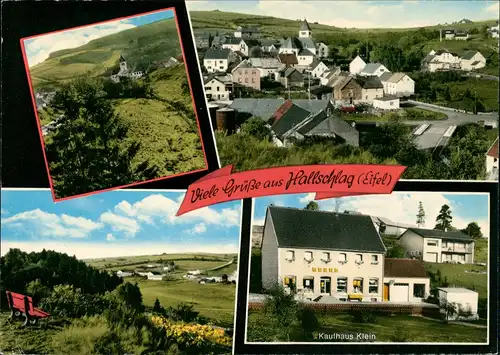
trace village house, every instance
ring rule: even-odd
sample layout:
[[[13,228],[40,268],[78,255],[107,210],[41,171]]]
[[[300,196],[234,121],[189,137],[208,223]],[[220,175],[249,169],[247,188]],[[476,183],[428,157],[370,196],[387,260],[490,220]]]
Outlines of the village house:
[[[406,74],[401,72],[393,73],[389,72],[385,72],[380,76],[380,80],[383,85],[385,95],[390,95],[400,97],[407,97],[413,95],[415,92],[415,81]]]
[[[467,71],[471,71],[486,67],[486,58],[478,51],[471,50],[466,52],[461,56],[460,61],[461,69]]]
[[[195,36],[195,40],[196,48],[199,49],[209,48],[211,46],[211,42],[213,38],[210,33],[205,32],[201,35],[197,36]]]
[[[499,177],[498,169],[499,167],[498,158],[499,160],[499,141],[498,137],[488,150],[486,157],[486,178],[489,180],[498,181]]]
[[[499,26],[498,24],[495,26],[489,27],[488,30],[489,35],[493,38],[499,38],[499,34],[500,30],[499,31]]]
[[[439,303],[441,307],[444,303],[451,304],[455,304],[457,307],[457,313],[448,315],[448,320],[474,320],[479,318],[478,313],[478,292],[464,288],[448,287],[441,287],[437,289]],[[440,313],[446,313],[443,308]]]
[[[147,279],[150,280],[159,281],[163,280],[164,275],[158,272],[152,271],[154,272],[149,272],[147,275]]]
[[[440,32],[440,40],[444,40],[443,39],[447,40],[451,40],[455,38],[455,30],[451,29],[441,29]]]
[[[249,49],[248,46],[245,41],[241,38],[230,38],[226,40],[221,45],[223,49],[228,49],[234,52],[241,52],[243,55],[248,56]]]
[[[328,87],[332,88],[336,85],[341,81],[346,79],[347,77],[352,75],[348,72],[344,72],[339,69],[341,68],[334,68],[336,69],[332,69],[326,73],[323,74],[320,78],[320,84]]]
[[[422,61],[422,69],[426,71],[433,72],[447,70],[461,70],[461,60],[460,56],[456,53],[450,52],[447,50],[443,49],[436,51],[432,50]]]
[[[246,27],[238,26],[234,32],[234,37],[239,38],[257,39],[261,37],[260,31],[258,28],[254,27]]]
[[[382,110],[398,110],[400,107],[400,100],[397,96],[387,95],[389,96],[385,96],[373,99],[373,107]]]
[[[363,103],[372,104],[374,99],[383,97],[383,86],[379,78],[375,76],[366,77],[360,76],[352,77],[354,76],[347,76],[336,85],[333,87],[333,99],[336,104],[350,104],[348,105]]]
[[[329,300],[333,302],[354,300],[366,302],[408,302],[425,299],[429,292],[429,279],[422,272],[423,268],[418,261],[411,261],[388,259],[387,265],[384,257],[386,249],[370,217],[363,215],[354,215],[323,211],[271,206],[267,207],[262,244],[262,284],[265,290],[279,283],[283,285],[288,292],[296,292],[312,299],[321,296],[325,301]]]
[[[375,76],[379,77],[384,73],[389,72],[389,71],[383,64],[379,63],[368,63],[359,73],[359,75],[364,76]]]
[[[116,275],[123,278],[124,277],[129,277],[133,275],[133,272],[128,272],[120,270],[119,269],[116,273]]]
[[[281,83],[284,87],[288,89],[294,87],[303,87],[304,85],[304,77],[302,73],[301,73],[296,69],[291,67],[287,67],[277,73],[277,81]]]
[[[279,51],[280,43],[278,40],[272,39],[263,39],[261,40],[260,41],[260,45],[264,53],[268,54],[273,57],[278,55]]]
[[[357,74],[359,74],[367,64],[358,54],[350,63],[349,66],[349,72],[354,75]]]
[[[382,235],[395,236],[399,237],[402,234],[409,228],[413,228],[416,226],[403,223],[395,222],[385,217],[371,216],[373,222],[376,227],[377,231]]]
[[[232,74],[232,80],[235,85],[253,89],[254,90],[259,90],[260,92],[261,86],[260,71],[256,68],[251,65],[248,60],[244,60],[237,66],[233,69]]]
[[[302,140],[307,137],[319,137],[337,139],[350,145],[355,147],[359,146],[359,132],[350,125],[341,119],[332,115],[332,108],[329,104],[321,110],[316,112],[312,112],[296,104],[291,100],[287,100],[279,107],[270,119],[271,129],[274,135],[274,143],[278,146],[286,146],[293,143],[294,140]]]
[[[312,77],[316,78],[320,78],[322,74],[329,70],[329,69],[323,62],[315,60],[315,61],[312,62],[310,66],[310,72]]]
[[[306,49],[314,55],[316,55],[316,45],[312,39],[312,31],[309,25],[306,20],[304,20],[299,30],[299,37],[289,37],[282,40],[281,45],[279,49],[279,53],[292,53],[298,56],[300,51]]]
[[[298,67],[299,66],[303,68],[307,68],[313,63],[315,56],[314,54],[307,49],[301,49],[297,56],[298,63]]]
[[[119,70],[115,73],[111,75],[111,80],[116,83],[120,81],[120,78],[122,78],[126,77],[132,79],[136,79],[140,78],[145,74],[141,71],[136,71],[129,67],[126,60],[125,59],[122,55],[120,55],[119,62]]]
[[[230,57],[231,50],[227,49],[219,49],[209,48],[206,53],[203,60],[203,64],[208,73],[224,72],[228,69]]]
[[[316,45],[316,53],[318,58],[328,58],[329,56],[329,48],[326,44],[322,42],[318,42]]]
[[[415,228],[410,228],[398,238],[399,243],[404,246],[407,252],[408,256],[422,260],[426,262],[441,263],[451,262],[455,263],[472,264],[474,261],[474,242],[473,238],[459,231],[450,231],[434,230]]]
[[[218,100],[225,101],[230,100],[233,90],[233,83],[231,75],[225,75],[223,76],[208,76],[204,78],[204,87],[207,100]]]
[[[465,41],[469,39],[470,38],[468,33],[463,32],[461,33],[456,33],[454,39],[455,40],[461,40]]]
[[[248,61],[252,67],[256,68],[260,73],[260,77],[262,78],[270,76],[274,78],[274,76],[278,71],[284,67],[284,63],[283,65],[278,58],[249,58]]]

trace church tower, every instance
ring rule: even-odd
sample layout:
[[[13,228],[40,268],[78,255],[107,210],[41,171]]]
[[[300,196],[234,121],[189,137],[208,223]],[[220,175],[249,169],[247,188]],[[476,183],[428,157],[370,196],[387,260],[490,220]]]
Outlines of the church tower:
[[[121,54],[120,56],[120,60],[119,58],[120,66],[120,72],[123,73],[128,71],[127,64],[125,59]]]
[[[312,32],[310,27],[306,19],[304,19],[299,31],[299,38],[311,38],[312,36]]]

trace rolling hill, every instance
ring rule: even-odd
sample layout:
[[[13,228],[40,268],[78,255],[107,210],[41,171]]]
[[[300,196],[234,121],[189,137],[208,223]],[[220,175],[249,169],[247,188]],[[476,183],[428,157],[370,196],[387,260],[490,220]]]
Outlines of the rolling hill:
[[[123,31],[94,40],[80,47],[62,50],[51,53],[48,59],[30,69],[33,86],[37,89],[47,86],[54,86],[80,76],[91,76],[110,75],[113,70],[118,67],[119,56],[123,55],[129,63],[133,65],[137,70],[144,70],[154,61],[167,59],[171,56],[178,56],[181,52],[175,19],[167,19]]]

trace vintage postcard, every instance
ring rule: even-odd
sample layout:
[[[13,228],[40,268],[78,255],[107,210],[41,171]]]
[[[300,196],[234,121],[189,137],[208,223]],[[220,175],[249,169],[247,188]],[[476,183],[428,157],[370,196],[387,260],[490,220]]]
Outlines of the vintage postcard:
[[[498,3],[489,1],[469,3],[458,1],[435,2],[413,1],[390,2],[322,1],[293,2],[293,7],[282,1],[215,1],[211,2],[187,1],[204,79],[206,96],[217,135],[216,139],[222,166],[232,164],[240,171],[273,166],[327,163],[397,164],[407,166],[403,179],[498,180],[498,93],[499,85],[498,46]]]
[[[208,169],[189,81],[201,79],[190,77],[185,63],[179,28],[174,8],[72,29],[23,38],[21,43],[34,103],[51,186],[56,200],[168,177]]]

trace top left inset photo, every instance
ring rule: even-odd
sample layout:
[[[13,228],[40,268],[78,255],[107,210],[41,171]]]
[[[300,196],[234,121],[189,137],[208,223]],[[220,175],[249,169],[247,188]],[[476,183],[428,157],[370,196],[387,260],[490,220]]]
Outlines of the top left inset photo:
[[[208,169],[197,110],[193,94],[192,82],[202,78],[190,76],[184,53],[180,27],[174,7],[165,9],[20,39],[21,45],[51,188],[55,201],[201,171]]]

